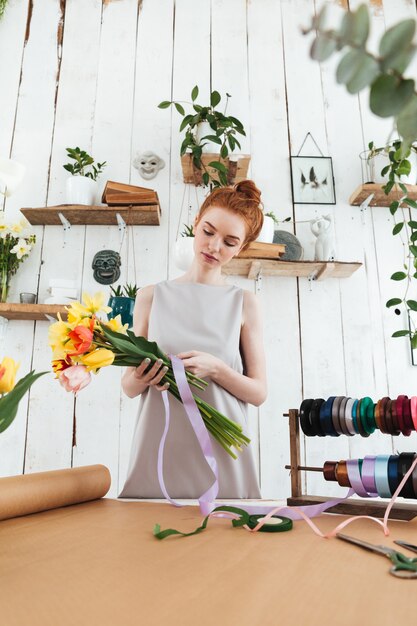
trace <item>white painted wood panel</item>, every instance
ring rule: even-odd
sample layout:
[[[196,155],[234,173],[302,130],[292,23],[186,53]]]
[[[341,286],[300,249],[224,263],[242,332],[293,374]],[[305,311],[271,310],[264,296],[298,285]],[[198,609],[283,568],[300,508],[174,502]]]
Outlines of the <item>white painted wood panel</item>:
[[[249,134],[241,146],[252,155],[250,174],[262,191],[265,207],[283,218],[293,214],[296,223],[282,226],[295,232],[304,247],[305,259],[313,259],[314,239],[307,221],[319,215],[332,213],[338,260],[365,262],[363,267],[349,279],[317,282],[312,285],[305,279],[263,277],[260,286],[242,277],[229,277],[229,281],[257,293],[264,313],[269,395],[263,407],[250,410],[250,429],[264,497],[283,497],[289,492],[289,478],[284,466],[289,458],[288,423],[281,413],[298,406],[302,398],[342,394],[378,397],[413,392],[416,369],[411,366],[407,340],[391,338],[391,333],[405,323],[384,306],[387,299],[402,291],[389,278],[402,262],[401,241],[391,236],[392,220],[387,209],[370,209],[364,214],[347,203],[350,193],[361,181],[359,154],[371,139],[381,144],[389,134],[389,124],[369,113],[366,93],[354,98],[335,82],[335,58],[321,65],[309,59],[310,39],[302,36],[299,28],[308,23],[316,8],[315,0],[156,0],[104,2],[97,0],[35,1],[25,44],[27,2],[11,0],[0,26],[0,155],[10,155],[28,166],[24,185],[5,204],[7,217],[19,216],[19,208],[65,202],[65,148],[78,145],[109,164],[100,180],[100,189],[108,178],[156,188],[162,205],[161,226],[130,228],[121,248],[122,268],[120,283],[137,281],[140,286],[180,275],[171,258],[172,247],[183,223],[191,223],[206,191],[183,185],[179,155],[181,118],[174,109],[158,110],[158,102],[172,98],[189,101],[193,85],[200,85],[200,102],[208,98],[211,90],[232,94],[227,110],[242,120]],[[121,370],[102,371],[76,401],[49,375],[39,380],[21,404],[15,424],[0,437],[0,475],[102,462],[111,468],[113,497],[124,483],[138,403],[120,392]],[[39,289],[40,302],[46,297],[50,278],[71,278],[89,292],[102,289],[92,278],[91,261],[97,249],[120,249],[118,227],[73,227],[64,242],[61,227],[36,227],[38,245],[12,281],[11,299],[17,300],[20,291]],[[289,155],[296,155],[308,130],[312,133],[324,154],[333,157],[337,205],[292,205]],[[413,448],[415,439],[392,438],[378,434],[368,438],[302,438],[303,460],[313,465],[332,459]],[[46,322],[10,322],[0,336],[0,357],[7,352],[21,361],[21,371],[49,369]],[[415,5],[407,0],[370,1],[373,46],[387,27],[401,19],[416,15]],[[144,181],[131,164],[135,153],[153,149],[167,164],[153,181]],[[325,483],[319,473],[303,477],[311,493],[340,493],[339,487]],[[77,416],[77,447],[72,448],[73,415]],[[308,141],[302,154],[314,153],[314,145]],[[358,7],[359,0],[350,0],[351,9]],[[410,70],[415,77],[417,59]]]

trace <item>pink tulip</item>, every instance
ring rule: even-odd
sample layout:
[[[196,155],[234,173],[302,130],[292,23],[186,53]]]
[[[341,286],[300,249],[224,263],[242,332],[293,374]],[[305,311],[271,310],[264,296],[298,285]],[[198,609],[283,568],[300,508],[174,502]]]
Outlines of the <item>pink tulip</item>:
[[[71,391],[75,394],[77,393],[85,387],[91,382],[91,374],[86,370],[85,366],[81,365],[74,365],[61,372],[59,376],[59,381],[66,391]]]

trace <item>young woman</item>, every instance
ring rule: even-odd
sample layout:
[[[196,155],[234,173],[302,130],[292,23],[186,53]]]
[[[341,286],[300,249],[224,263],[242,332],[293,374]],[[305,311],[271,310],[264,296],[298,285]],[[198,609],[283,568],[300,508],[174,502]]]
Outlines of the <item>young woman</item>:
[[[182,359],[185,369],[209,382],[208,386],[197,394],[225,415],[243,426],[243,431],[247,433],[247,402],[258,407],[266,398],[266,372],[262,336],[261,314],[254,294],[226,282],[221,268],[258,236],[263,222],[263,215],[260,203],[260,192],[252,181],[247,180],[230,187],[215,189],[205,200],[194,222],[194,260],[189,270],[179,278],[142,288],[137,295],[134,316],[134,332],[156,342],[166,354],[173,354]],[[164,429],[164,407],[160,392],[169,386],[160,383],[167,369],[157,363],[146,373],[148,363],[143,362],[138,368],[127,368],[122,381],[123,388],[128,397],[142,396],[134,435],[127,478],[119,497],[134,498],[163,498],[157,474],[157,459],[159,443]],[[176,498],[199,498],[213,482],[213,474],[206,462],[182,403],[170,395],[171,420],[164,453],[164,479],[169,496]],[[211,437],[219,475],[219,498],[261,498],[251,447],[244,447],[235,460]]]

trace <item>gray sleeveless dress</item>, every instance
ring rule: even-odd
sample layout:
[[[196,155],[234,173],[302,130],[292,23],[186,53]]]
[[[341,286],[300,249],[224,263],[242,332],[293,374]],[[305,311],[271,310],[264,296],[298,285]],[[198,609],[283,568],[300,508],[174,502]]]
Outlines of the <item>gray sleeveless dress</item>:
[[[182,283],[174,281],[165,281],[155,285],[149,321],[148,338],[155,341],[166,354],[173,354],[193,350],[204,351],[217,356],[241,374],[243,370],[239,348],[243,298],[243,290],[233,285],[216,286],[197,283]],[[197,499],[207,490],[214,480],[213,474],[206,462],[182,403],[169,394],[171,420],[164,451],[164,481],[170,497]],[[159,443],[164,429],[164,408],[161,392],[151,387],[141,395],[137,420],[134,432],[127,477],[119,498],[164,498],[157,477],[157,460]],[[210,434],[219,474],[219,498],[261,498],[251,447],[245,447],[234,461]],[[214,382],[206,379],[210,383],[205,390],[191,389],[226,416],[243,425],[243,432],[247,433],[247,405]]]

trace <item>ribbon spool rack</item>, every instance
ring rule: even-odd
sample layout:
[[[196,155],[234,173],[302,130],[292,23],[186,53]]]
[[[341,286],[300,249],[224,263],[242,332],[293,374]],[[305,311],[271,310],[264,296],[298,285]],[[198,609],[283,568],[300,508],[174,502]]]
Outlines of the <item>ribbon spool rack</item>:
[[[301,465],[299,409],[289,409],[288,413],[282,415],[289,418],[290,455],[290,465],[285,465],[285,468],[290,470],[291,488],[291,497],[287,498],[287,505],[294,506],[317,504],[331,500],[340,500],[340,498],[320,496],[315,496],[303,494],[302,489],[301,472],[306,471],[323,472],[323,468],[317,467],[305,466]],[[349,515],[368,515],[379,518],[383,518],[388,502],[377,501],[373,498],[357,499],[349,498],[338,504],[330,508],[325,512]],[[408,521],[417,516],[417,504],[398,503],[398,499],[390,511],[390,519],[404,520]]]

